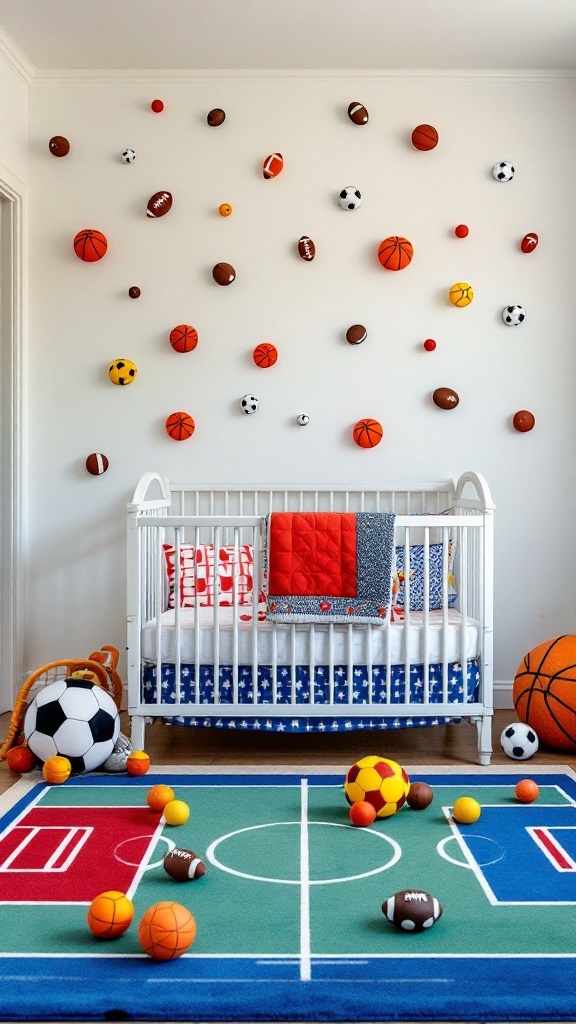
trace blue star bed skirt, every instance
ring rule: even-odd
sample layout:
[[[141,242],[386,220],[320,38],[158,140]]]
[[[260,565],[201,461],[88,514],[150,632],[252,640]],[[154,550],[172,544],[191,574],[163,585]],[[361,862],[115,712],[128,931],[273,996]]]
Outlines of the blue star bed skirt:
[[[438,725],[459,721],[459,716],[396,716],[390,711],[391,705],[406,704],[405,681],[405,668],[404,664],[391,666],[389,698],[386,665],[372,666],[372,703],[365,717],[336,717],[328,711],[325,718],[306,718],[304,706],[298,718],[293,711],[284,718],[266,718],[265,705],[273,702],[272,666],[258,666],[257,707],[264,705],[257,717],[249,709],[254,708],[251,666],[238,666],[238,702],[247,705],[247,718],[228,717],[224,714],[214,717],[176,715],[164,718],[168,724],[249,730],[253,729],[294,733],[303,732],[347,732],[356,729],[395,729]],[[469,660],[465,682],[460,662],[448,665],[448,700],[458,705],[477,702],[481,672],[476,660]],[[175,664],[163,663],[161,667],[161,704],[172,705],[176,703]],[[214,665],[200,665],[199,682],[200,703],[214,705]],[[314,704],[327,703],[329,696],[329,666],[315,666],[313,686]],[[277,703],[295,706],[291,699],[291,670],[289,666],[277,666]],[[310,670],[308,666],[296,666],[296,706],[310,704]],[[368,671],[366,666],[358,666],[354,668],[353,704],[368,704]],[[195,664],[182,664],[181,669],[181,702],[189,703],[195,700]],[[411,665],[410,670],[409,703],[423,703],[424,673],[423,665]],[[233,703],[233,671],[231,666],[219,666],[219,705]],[[155,664],[145,664],[143,668],[144,703],[157,703],[157,672]],[[429,704],[442,703],[442,664],[429,665]],[[347,665],[335,666],[334,703],[344,705],[348,700]],[[379,715],[374,706],[388,701],[386,716]]]

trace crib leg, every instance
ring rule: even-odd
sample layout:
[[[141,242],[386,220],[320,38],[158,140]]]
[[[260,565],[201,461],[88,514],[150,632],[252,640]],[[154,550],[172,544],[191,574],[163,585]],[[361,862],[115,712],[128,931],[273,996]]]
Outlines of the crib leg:
[[[489,766],[492,752],[492,714],[485,714],[475,719],[478,737],[478,752],[480,765]]]
[[[144,750],[145,734],[145,718],[142,716],[132,716],[131,721],[131,740],[134,750]]]

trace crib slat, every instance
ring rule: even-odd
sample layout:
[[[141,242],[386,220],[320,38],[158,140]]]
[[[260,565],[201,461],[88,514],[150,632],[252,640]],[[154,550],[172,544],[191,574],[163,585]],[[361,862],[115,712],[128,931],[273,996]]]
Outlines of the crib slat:
[[[200,528],[196,527],[194,531],[194,566],[193,570],[194,588],[194,677],[195,681],[194,686],[194,699],[196,704],[200,704],[200,610],[198,590],[198,579],[197,574],[198,564],[196,554],[200,544]]]
[[[449,529],[443,526],[442,531],[442,592],[442,699],[443,703],[447,703],[448,699],[448,666],[449,662],[448,641],[449,611],[448,604],[448,579],[446,569],[448,562],[449,538]]]
[[[422,637],[423,688],[423,701],[426,706],[430,703],[429,681],[429,637],[430,625],[429,614],[430,610],[429,606],[430,586],[430,564],[429,527],[424,527],[424,578],[423,582],[424,590],[423,608]]]

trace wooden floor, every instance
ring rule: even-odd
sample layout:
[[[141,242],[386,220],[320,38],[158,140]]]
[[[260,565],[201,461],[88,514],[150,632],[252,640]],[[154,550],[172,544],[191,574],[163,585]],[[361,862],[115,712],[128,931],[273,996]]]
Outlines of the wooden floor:
[[[406,765],[425,765],[452,766],[477,764],[476,727],[464,722],[454,725],[407,729],[382,733],[352,732],[348,733],[295,735],[168,726],[157,720],[146,732],[146,748],[153,764],[204,765],[280,765],[300,764],[348,766],[360,757],[370,753],[379,753]],[[529,765],[569,764],[576,771],[576,755],[541,749],[533,760],[528,762],[512,762],[501,750],[499,738],[504,727],[516,719],[513,711],[497,711],[494,716],[492,765],[516,763],[529,774]],[[5,762],[0,762],[0,793],[4,792],[19,777],[8,769]],[[10,715],[0,715],[0,740],[6,736]],[[130,727],[127,715],[122,715],[122,731],[129,736]]]

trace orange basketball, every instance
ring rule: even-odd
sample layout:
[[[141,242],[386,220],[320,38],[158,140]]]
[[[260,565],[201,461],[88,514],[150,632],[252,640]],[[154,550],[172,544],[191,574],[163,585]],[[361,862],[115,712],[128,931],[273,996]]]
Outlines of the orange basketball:
[[[138,938],[145,953],[154,959],[163,960],[171,960],[181,956],[191,947],[196,935],[196,922],[190,911],[179,903],[164,901],[154,905],[146,911],[140,922],[138,930]]]
[[[556,750],[576,751],[576,635],[564,635],[541,644],[527,654],[518,668],[514,681],[513,692],[516,713],[521,721],[528,724],[537,734],[540,742]]]
[[[358,446],[365,448],[372,448],[379,444],[383,435],[383,429],[381,424],[375,419],[368,418],[360,420],[356,423],[353,429],[353,434],[354,440]]]
[[[75,237],[73,242],[74,250],[78,258],[86,262],[94,262],[99,260],[106,254],[108,243],[104,234],[97,230],[93,229],[82,229]]]
[[[192,417],[188,414],[184,412],[175,412],[168,417],[165,425],[166,431],[171,438],[177,441],[181,441],[191,437],[195,429],[195,423]]]
[[[198,334],[195,328],[188,325],[179,325],[172,330],[169,337],[170,343],[174,350],[181,353],[192,351],[196,346],[198,342]]]
[[[378,254],[379,261],[384,268],[391,271],[398,271],[406,268],[410,263],[413,257],[413,246],[407,239],[400,236],[390,236],[382,241],[379,247]]]
[[[257,365],[263,368],[268,368],[276,363],[278,356],[277,348],[273,345],[268,343],[262,343],[255,348],[253,352],[253,359],[256,364]]]
[[[162,812],[167,803],[175,799],[175,794],[171,787],[164,784],[157,784],[150,789],[147,794],[147,804],[154,812]]]
[[[36,765],[36,758],[29,747],[24,745],[20,745],[11,748],[7,753],[6,757],[7,765],[10,770],[21,774],[26,773],[34,769]]]
[[[436,147],[439,138],[437,129],[432,126],[427,124],[421,124],[414,129],[411,137],[413,146],[419,150],[424,151],[428,151]]]
[[[94,935],[102,939],[112,939],[122,934],[129,928],[134,916],[134,906],[125,894],[116,890],[111,890],[103,893],[96,897],[91,903],[87,913],[88,926]]]

